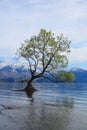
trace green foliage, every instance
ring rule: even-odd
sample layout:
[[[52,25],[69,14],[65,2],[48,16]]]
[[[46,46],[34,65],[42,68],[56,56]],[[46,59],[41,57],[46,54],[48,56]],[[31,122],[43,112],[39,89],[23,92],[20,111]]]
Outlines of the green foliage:
[[[68,82],[73,82],[75,79],[75,75],[71,72],[63,72],[59,75],[63,78],[63,81]]]
[[[29,69],[31,70],[31,74],[34,75],[37,71],[38,67],[41,67],[42,69],[41,75],[42,74],[45,72],[52,71],[61,67],[66,67],[68,63],[68,60],[66,54],[70,53],[70,45],[71,41],[64,37],[62,33],[60,36],[55,37],[53,33],[50,31],[46,31],[45,29],[41,29],[39,34],[37,35],[39,36],[33,36],[28,40],[24,41],[24,42],[18,50],[18,53],[19,57],[23,57],[24,58],[28,61],[29,65]]]

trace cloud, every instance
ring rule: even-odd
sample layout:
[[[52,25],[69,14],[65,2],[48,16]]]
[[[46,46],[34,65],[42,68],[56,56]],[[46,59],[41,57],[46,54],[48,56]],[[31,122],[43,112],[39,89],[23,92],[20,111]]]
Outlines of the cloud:
[[[72,62],[83,62],[87,61],[87,46],[85,47],[77,48],[73,48],[71,49],[71,53],[69,57],[69,61]]]
[[[46,28],[47,30],[51,30],[57,35],[61,33],[64,33],[64,36],[68,37],[72,42],[71,44],[72,44],[71,54],[69,58],[72,62],[76,61],[80,62],[78,61],[84,62],[82,61],[87,61],[86,55],[87,55],[87,29],[87,1],[85,0],[60,0],[62,1],[54,0],[56,1],[52,0],[20,0],[17,1],[13,0],[1,0],[0,3],[0,17],[1,15],[0,24],[0,56],[7,56],[9,57],[15,55],[17,48],[19,48],[21,42],[22,42],[26,39],[31,37],[33,35],[37,35],[40,29],[42,28]]]

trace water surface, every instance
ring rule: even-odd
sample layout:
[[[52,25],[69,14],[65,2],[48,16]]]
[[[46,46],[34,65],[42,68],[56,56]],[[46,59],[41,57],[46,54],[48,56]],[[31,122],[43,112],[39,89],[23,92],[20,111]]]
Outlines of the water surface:
[[[27,84],[15,83],[0,83],[0,130],[47,130],[87,130],[87,84],[34,84],[34,86],[39,90],[32,95],[32,96],[20,91],[12,91],[12,90],[24,88],[26,85]]]

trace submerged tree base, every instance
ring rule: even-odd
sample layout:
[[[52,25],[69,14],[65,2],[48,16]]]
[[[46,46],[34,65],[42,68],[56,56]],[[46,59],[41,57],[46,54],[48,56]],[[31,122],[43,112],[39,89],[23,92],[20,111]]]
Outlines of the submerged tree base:
[[[31,98],[32,98],[34,92],[39,90],[35,89],[32,85],[30,85],[28,86],[23,89],[17,90],[13,90],[16,91],[24,91],[30,99]]]
[[[36,89],[31,85],[30,85],[25,88],[24,89],[24,90],[29,98],[32,98],[34,92],[38,90]]]
[[[27,86],[25,89],[24,87],[24,91],[28,92],[30,92],[28,91],[33,92],[38,90],[36,89],[31,85]]]

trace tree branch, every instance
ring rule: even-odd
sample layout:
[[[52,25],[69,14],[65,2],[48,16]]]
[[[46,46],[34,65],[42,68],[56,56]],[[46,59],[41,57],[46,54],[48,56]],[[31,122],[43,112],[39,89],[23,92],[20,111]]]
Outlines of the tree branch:
[[[35,72],[36,72],[38,64],[38,58],[37,61],[36,60],[34,65],[33,76]]]
[[[44,71],[49,74],[54,78],[56,79],[56,76],[55,76],[51,73],[48,71]]]
[[[26,58],[29,64],[30,71],[32,76],[33,76],[33,72],[32,67],[30,61],[30,59]]]
[[[44,68],[42,72],[43,73],[44,73],[50,64],[52,60],[53,56],[52,54],[51,57],[50,57],[48,62],[46,66]]]
[[[55,81],[50,78],[46,76],[43,76],[44,78],[49,80],[53,82],[57,82],[55,79]]]

